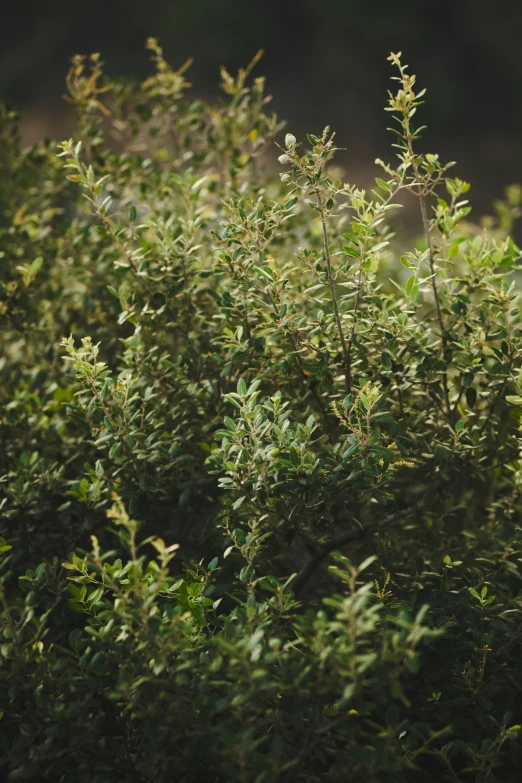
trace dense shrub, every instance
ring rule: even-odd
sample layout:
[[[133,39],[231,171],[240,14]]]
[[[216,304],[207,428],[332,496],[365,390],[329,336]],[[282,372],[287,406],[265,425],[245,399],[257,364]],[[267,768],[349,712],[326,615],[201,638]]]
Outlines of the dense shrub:
[[[384,163],[372,192],[336,180],[334,136],[328,128],[302,142],[289,133],[273,155],[282,125],[266,111],[263,79],[249,79],[255,61],[234,78],[222,70],[223,103],[213,106],[186,98],[185,67],[173,72],[155,41],[150,42],[156,73],[142,85],[105,80],[99,57],[75,58],[66,83],[79,115],[75,139],[20,149],[14,114],[1,110],[1,476],[0,776],[9,781],[223,783],[227,781],[515,781],[522,759],[519,732],[522,675],[521,514],[522,331],[514,276],[521,252],[508,234],[521,197],[512,187],[496,218],[469,223],[468,185],[449,174],[437,155],[419,153],[415,112],[422,96],[398,55],[390,56],[399,83],[387,106],[394,120],[396,163]],[[416,204],[423,237],[411,249],[393,229],[403,196]],[[282,175],[273,179],[262,171],[278,154]]]

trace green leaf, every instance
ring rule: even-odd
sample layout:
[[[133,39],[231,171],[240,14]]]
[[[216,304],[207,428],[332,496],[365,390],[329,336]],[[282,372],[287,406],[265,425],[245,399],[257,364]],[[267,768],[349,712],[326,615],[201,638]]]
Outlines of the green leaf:
[[[252,580],[254,576],[255,572],[253,567],[249,565],[242,567],[239,576],[239,578],[242,583],[246,583]]]
[[[405,256],[403,254],[400,258],[400,263],[407,268],[411,270],[416,268],[416,265]]]
[[[377,560],[377,556],[376,555],[372,555],[364,560],[358,567],[358,572],[360,573],[365,570],[373,563]]]
[[[306,289],[304,292],[306,295],[306,293],[310,293],[319,289],[323,288],[328,284],[326,283],[318,283],[320,284],[316,284],[311,287]]]
[[[394,416],[388,411],[378,412],[372,415],[372,421],[379,423],[396,423]]]
[[[469,387],[466,391],[465,393],[466,401],[469,407],[472,408],[475,406],[477,398],[477,393],[475,388],[471,387]]]
[[[407,297],[411,299],[416,299],[418,295],[420,290],[420,286],[417,279],[416,275],[412,275],[408,280],[405,287],[405,292]]]
[[[506,395],[505,400],[509,403],[513,405],[520,406],[522,406],[522,396],[518,395]]]
[[[392,192],[393,188],[391,184],[387,182],[386,182],[380,178],[376,178],[375,181],[378,186],[379,187],[384,190],[388,192]]]
[[[346,254],[357,259],[361,258],[360,252],[354,248],[353,248],[349,246],[343,246],[343,249],[345,253]]]
[[[274,282],[275,279],[274,274],[271,268],[267,266],[259,267],[254,267],[256,272],[270,282]]]

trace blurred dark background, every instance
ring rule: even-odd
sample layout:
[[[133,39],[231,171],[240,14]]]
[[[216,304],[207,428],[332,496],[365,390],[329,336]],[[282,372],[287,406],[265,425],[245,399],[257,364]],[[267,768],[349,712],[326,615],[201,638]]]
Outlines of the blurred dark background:
[[[327,123],[338,131],[338,144],[347,148],[343,159],[353,176],[369,170],[376,155],[386,157],[391,139],[385,130],[389,116],[383,112],[392,67],[385,59],[391,50],[403,52],[404,60],[428,91],[421,119],[428,127],[423,148],[460,163],[455,173],[473,183],[472,200],[480,210],[488,210],[493,199],[501,196],[505,185],[522,181],[522,3],[515,0],[367,0],[121,0],[4,0],[0,29],[0,98],[22,110],[24,139],[29,142],[46,135],[62,136],[68,120],[62,97],[69,58],[74,54],[100,51],[110,74],[143,77],[150,69],[144,46],[147,35],[158,37],[172,66],[178,67],[189,55],[196,58],[189,75],[195,90],[206,97],[217,91],[218,69],[222,63],[230,70],[246,64],[260,47],[266,52],[256,72],[266,74],[274,108],[295,134],[320,131]]]

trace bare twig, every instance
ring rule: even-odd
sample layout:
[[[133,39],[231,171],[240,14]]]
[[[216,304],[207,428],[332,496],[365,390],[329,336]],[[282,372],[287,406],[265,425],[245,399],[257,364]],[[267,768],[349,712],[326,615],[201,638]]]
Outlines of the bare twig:
[[[376,531],[391,524],[424,507],[425,503],[424,498],[415,504],[404,509],[393,512],[383,517],[379,520],[364,527],[348,531],[318,544],[316,553],[308,560],[290,583],[289,586],[296,595],[299,592],[313,574],[316,569],[330,552],[349,543],[359,540]]]

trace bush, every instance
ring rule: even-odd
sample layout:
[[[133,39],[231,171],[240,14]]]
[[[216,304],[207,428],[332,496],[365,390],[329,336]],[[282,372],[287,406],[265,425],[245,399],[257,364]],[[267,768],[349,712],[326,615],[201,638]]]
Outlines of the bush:
[[[421,129],[412,124],[422,96],[398,55],[390,55],[399,83],[387,106],[395,121],[396,164],[380,162],[382,176],[370,193],[334,179],[334,137],[329,128],[300,142],[290,133],[280,147],[281,180],[262,173],[282,126],[266,109],[263,78],[249,79],[257,58],[234,78],[222,69],[223,102],[216,106],[187,98],[186,66],[174,72],[151,39],[155,74],[141,85],[105,80],[99,56],[75,58],[66,83],[79,116],[74,140],[20,149],[14,114],[1,110],[1,187],[1,488],[0,771],[6,781],[207,783],[279,781],[515,781],[522,759],[519,731],[522,671],[521,530],[522,328],[514,277],[521,252],[508,234],[522,197],[513,186],[495,219],[469,223],[468,184],[449,175],[437,156],[416,151]],[[403,197],[417,202],[424,236],[410,248],[393,230]]]

